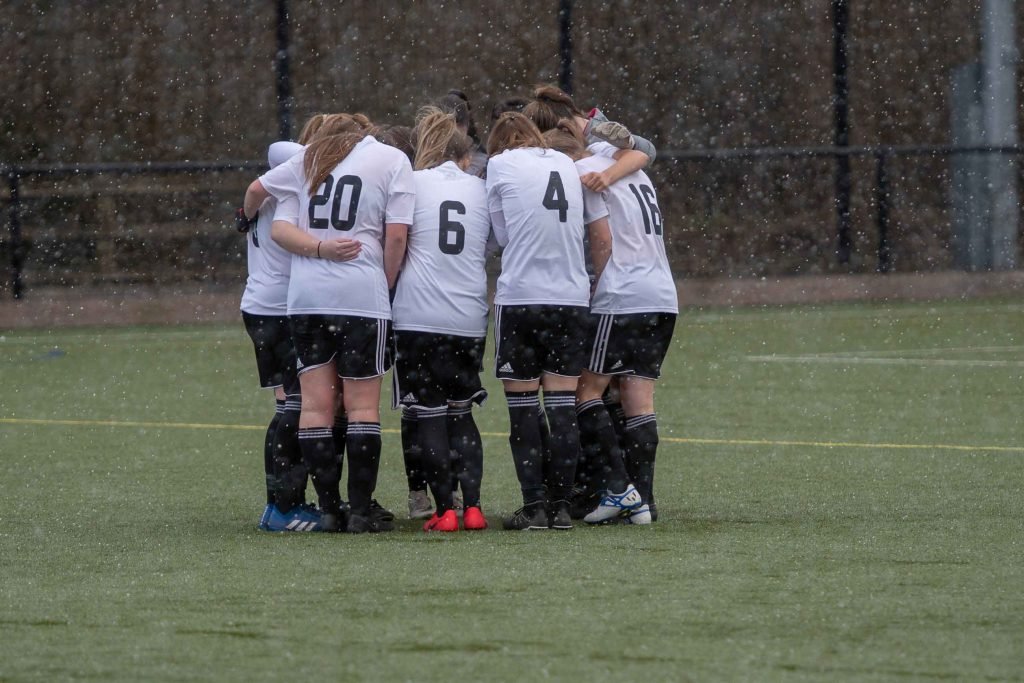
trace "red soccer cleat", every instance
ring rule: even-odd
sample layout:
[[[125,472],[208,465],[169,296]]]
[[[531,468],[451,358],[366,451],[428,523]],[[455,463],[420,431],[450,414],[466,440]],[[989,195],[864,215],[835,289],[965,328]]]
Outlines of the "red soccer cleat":
[[[466,530],[482,530],[487,528],[487,522],[480,508],[475,506],[464,509],[463,517],[463,528]]]
[[[426,532],[440,531],[443,532],[454,532],[459,530],[458,520],[456,513],[453,509],[449,509],[444,514],[439,517],[436,513],[424,524],[423,529]]]

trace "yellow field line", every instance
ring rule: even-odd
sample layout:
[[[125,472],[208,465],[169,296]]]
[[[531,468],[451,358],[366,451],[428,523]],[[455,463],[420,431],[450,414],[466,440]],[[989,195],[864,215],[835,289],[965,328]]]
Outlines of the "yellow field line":
[[[908,444],[787,440],[687,438],[660,436],[660,442],[703,445],[763,446],[787,446],[819,448],[895,449],[970,451],[1014,453],[1024,453],[1024,447],[938,444]],[[136,427],[179,429],[213,429],[243,431],[266,431],[266,425],[239,425],[208,423],[185,423],[163,422],[44,419],[10,418],[0,418],[0,424],[87,426]],[[510,435],[506,432],[480,432],[484,437],[506,438]],[[384,428],[383,432],[397,434],[400,430]]]

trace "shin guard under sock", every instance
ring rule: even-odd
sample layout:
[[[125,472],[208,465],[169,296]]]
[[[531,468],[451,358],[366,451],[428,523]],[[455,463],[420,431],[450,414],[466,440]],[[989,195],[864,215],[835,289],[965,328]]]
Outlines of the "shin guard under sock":
[[[274,438],[274,474],[276,482],[275,496],[278,509],[282,512],[286,512],[305,501],[305,493],[308,471],[303,459],[298,440],[298,427],[302,401],[297,397],[287,397],[284,410],[278,423]]]
[[[450,407],[448,411],[447,424],[450,448],[458,454],[456,469],[457,476],[462,493],[465,508],[480,506],[480,497],[483,463],[482,442],[479,431],[472,414],[472,406]]]
[[[331,428],[326,427],[318,428],[300,428],[298,434],[299,446],[310,475],[321,509],[326,512],[336,511],[340,505],[340,465],[337,461],[337,457]]]
[[[421,408],[417,410],[419,441],[423,466],[429,486],[435,500],[436,513],[439,517],[452,508],[452,484],[449,437],[447,431],[447,406],[431,408]]]
[[[574,482],[575,472],[579,455],[580,445],[575,406],[575,391],[544,391],[544,407],[550,431],[549,477],[547,497],[549,501],[569,500]]]
[[[352,512],[364,516],[368,514],[376,484],[381,450],[381,430],[379,422],[350,422],[347,431],[347,451],[349,463],[348,485],[347,489]]]
[[[631,479],[646,503],[650,503],[654,501],[653,482],[657,447],[659,442],[656,415],[652,413],[627,418],[625,435],[626,449],[626,464]]]

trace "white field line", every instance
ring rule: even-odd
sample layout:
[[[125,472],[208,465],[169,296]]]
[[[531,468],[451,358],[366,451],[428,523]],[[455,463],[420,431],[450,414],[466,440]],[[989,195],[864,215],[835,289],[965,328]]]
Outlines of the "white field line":
[[[907,356],[916,354],[925,355],[939,354],[949,352],[955,353],[959,352],[978,353],[1007,353],[1024,351],[1024,345],[1016,345],[1014,346],[986,346],[930,348],[857,351],[826,352],[807,355],[824,358],[831,357],[840,357],[844,358],[864,356],[873,357],[896,356]]]
[[[12,346],[31,346],[48,345],[56,347],[64,344],[85,342],[90,344],[105,345],[128,343],[136,344],[141,343],[153,344],[212,341],[246,339],[244,328],[239,324],[238,329],[196,330],[155,330],[144,332],[119,332],[115,328],[99,333],[66,333],[23,335],[0,335],[0,348]]]
[[[908,358],[810,355],[800,356],[764,355],[762,356],[745,356],[744,360],[754,362],[777,363],[820,363],[843,364],[886,365],[905,365],[960,367],[984,367],[991,368],[1014,367],[1024,367],[1024,361],[961,359],[957,360],[949,359]]]
[[[763,320],[797,320],[809,318],[848,319],[875,319],[881,321],[895,321],[906,319],[926,317],[931,318],[965,314],[978,315],[998,315],[1024,312],[1024,305],[1014,303],[982,305],[973,305],[969,303],[946,304],[939,306],[932,304],[923,304],[919,306],[903,305],[890,309],[871,308],[834,310],[828,304],[818,308],[807,306],[768,307],[752,310],[742,307],[720,313],[712,311],[697,313],[689,313],[683,309],[679,316],[679,323],[714,323],[735,321],[740,322]]]

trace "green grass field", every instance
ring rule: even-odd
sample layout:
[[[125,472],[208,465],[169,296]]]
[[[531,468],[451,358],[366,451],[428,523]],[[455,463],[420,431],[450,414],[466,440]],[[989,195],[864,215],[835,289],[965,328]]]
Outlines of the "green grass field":
[[[661,435],[656,486],[662,520],[650,527],[577,528],[570,533],[489,531],[427,537],[412,521],[385,535],[273,535],[255,530],[263,499],[261,442],[273,399],[257,389],[251,348],[241,326],[15,332],[0,336],[0,492],[0,680],[252,681],[344,680],[349,681],[1022,681],[1024,670],[1024,305],[996,302],[689,311],[682,314],[657,398]],[[519,501],[506,435],[508,414],[496,383],[488,377],[492,400],[476,414],[485,438],[484,508],[495,526]],[[379,499],[404,517],[405,495],[396,414],[387,409]]]

